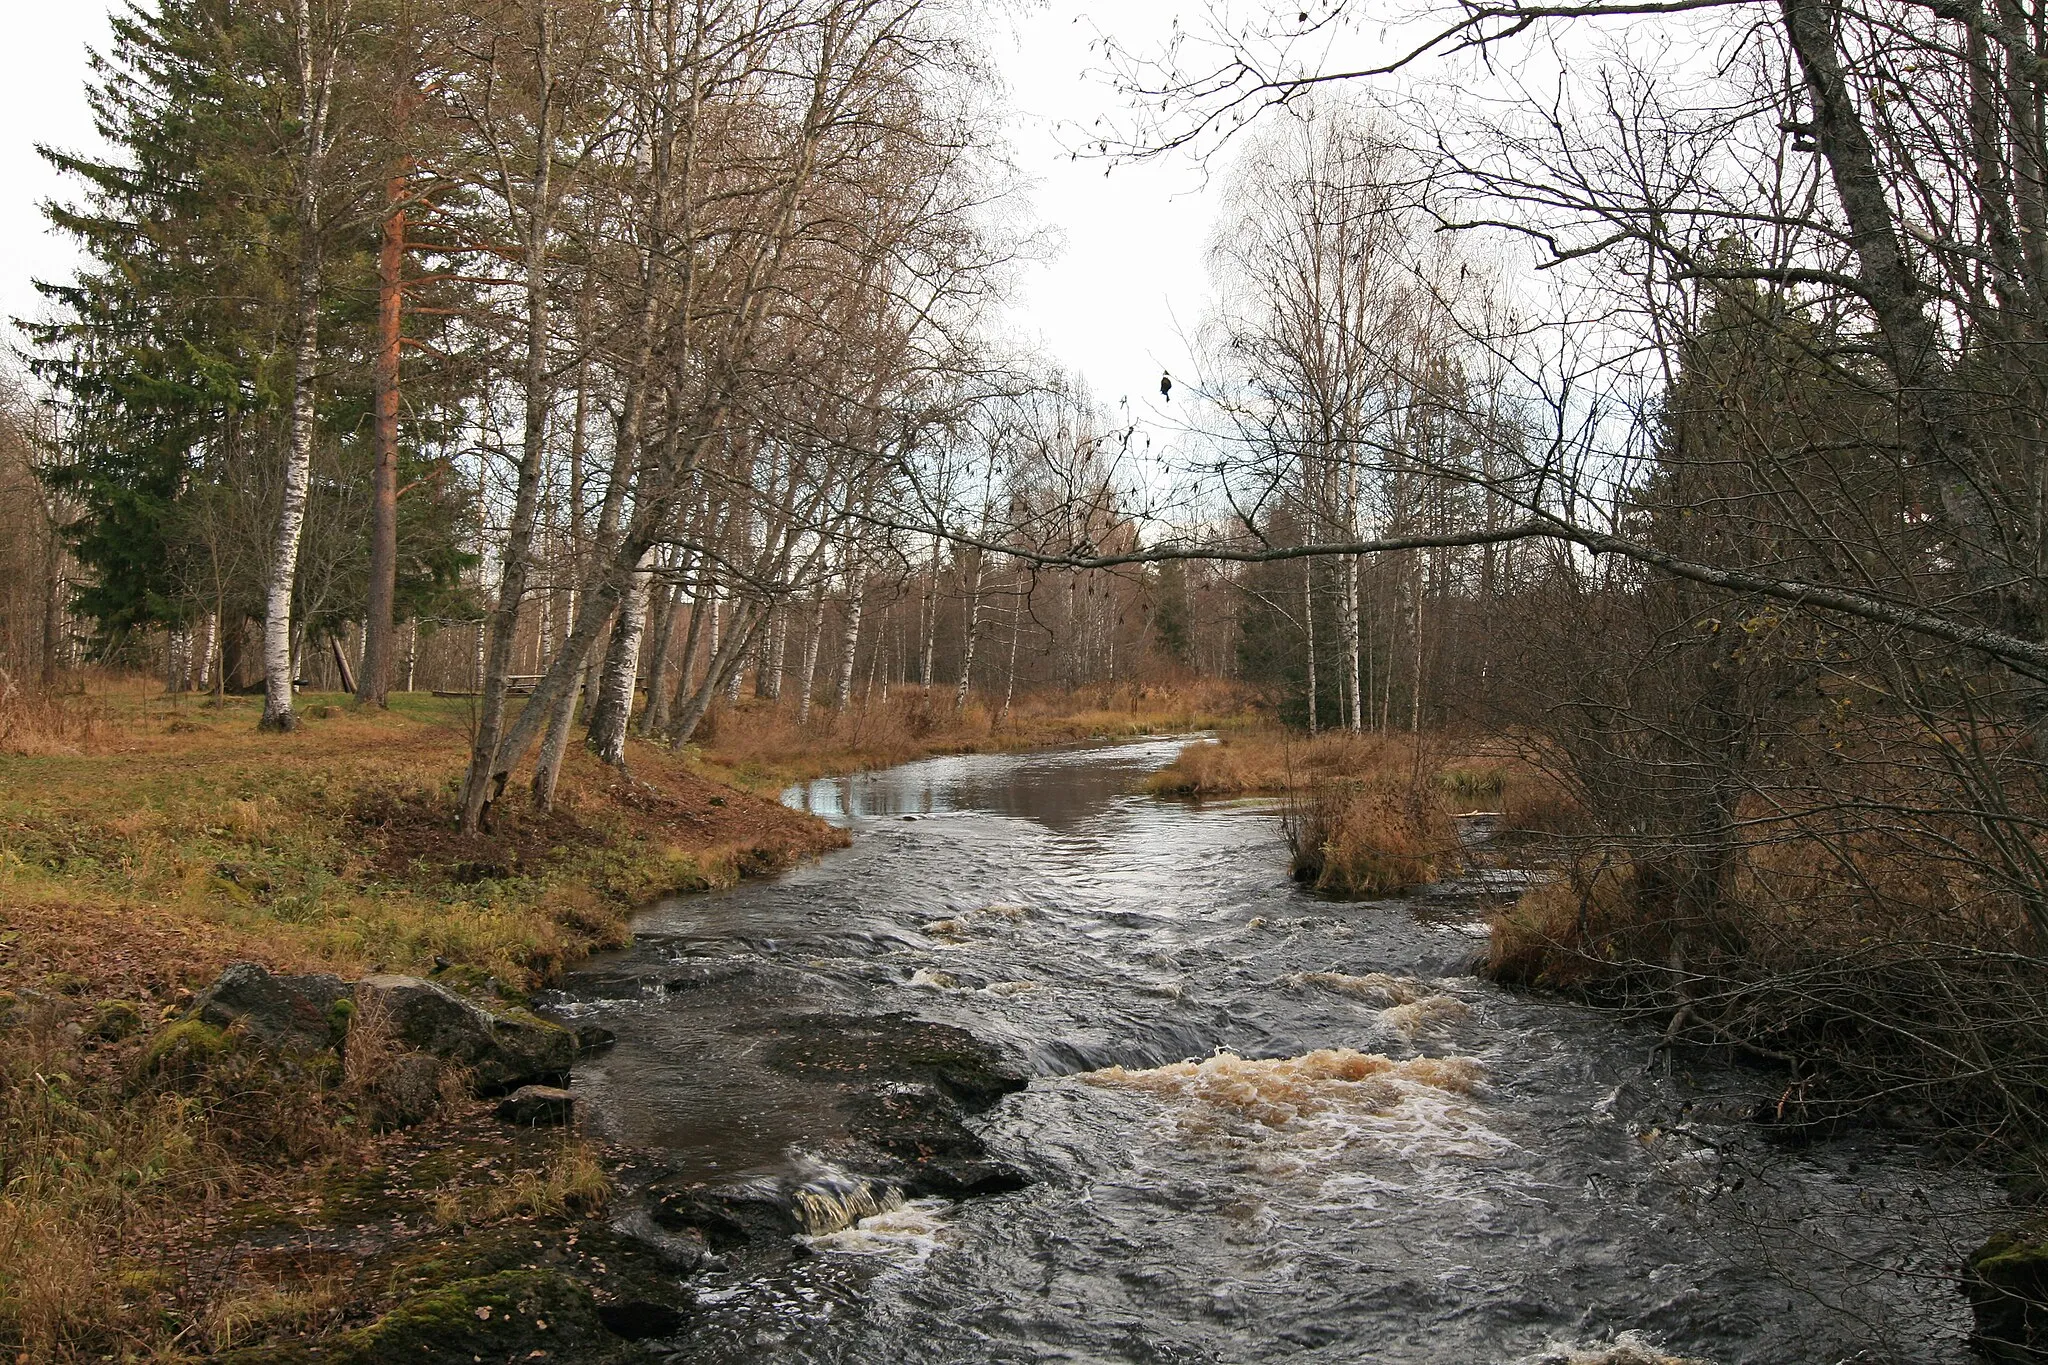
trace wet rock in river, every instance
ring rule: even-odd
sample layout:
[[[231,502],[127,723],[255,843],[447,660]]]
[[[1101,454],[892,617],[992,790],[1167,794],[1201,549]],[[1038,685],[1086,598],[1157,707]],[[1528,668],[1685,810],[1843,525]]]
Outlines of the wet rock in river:
[[[725,1251],[752,1243],[786,1241],[804,1230],[789,1193],[773,1182],[749,1182],[729,1185],[690,1184],[678,1188],[650,1189],[649,1217],[655,1225],[669,1232],[696,1231],[713,1251]]]
[[[311,1052],[332,1046],[344,1017],[336,1011],[350,990],[341,977],[329,975],[273,975],[257,963],[245,962],[230,964],[212,986],[195,998],[191,1015],[210,1027],[222,1030],[238,1025],[252,1038],[278,1051]]]
[[[1023,1171],[997,1158],[979,1137],[963,1124],[957,1105],[929,1085],[903,1085],[854,1094],[844,1102],[850,1137],[826,1148],[826,1155],[837,1163],[888,1183],[909,1197],[960,1198],[1013,1191],[1025,1187],[1030,1179]]]
[[[575,1097],[569,1090],[551,1086],[527,1085],[515,1090],[497,1105],[496,1115],[501,1121],[527,1127],[556,1126],[568,1123],[573,1116]]]
[[[529,1083],[559,1080],[567,1075],[578,1053],[577,1035],[520,1008],[486,1009],[432,982],[413,976],[377,975],[356,982],[355,995],[358,1010],[373,1009],[386,1021],[395,1041],[468,1068],[479,1090],[502,1091]]]
[[[878,1016],[823,1014],[795,1016],[785,1021],[764,1055],[768,1066],[789,1076],[870,1084],[909,1083],[931,1085],[968,1111],[979,1111],[1027,1085],[1028,1075],[995,1048],[963,1030],[898,1013]]]

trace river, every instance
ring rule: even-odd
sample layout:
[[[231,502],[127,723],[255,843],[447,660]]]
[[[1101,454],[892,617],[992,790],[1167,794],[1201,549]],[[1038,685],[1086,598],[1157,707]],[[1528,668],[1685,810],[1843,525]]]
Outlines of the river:
[[[793,790],[785,799],[853,829],[852,847],[767,882],[662,903],[637,921],[635,945],[572,979],[558,1007],[613,1028],[620,1041],[575,1076],[585,1122],[606,1138],[657,1153],[668,1175],[711,1181],[834,1179],[814,1154],[837,1130],[831,1086],[780,1076],[761,1063],[761,1036],[790,1014],[910,1012],[992,1042],[1032,1073],[1029,1085],[970,1121],[991,1150],[1031,1175],[1024,1190],[961,1201],[917,1200],[805,1240],[797,1259],[703,1271],[677,1284],[693,1326],[667,1348],[676,1362],[1259,1361],[1513,1362],[1651,1359],[1651,1351],[1718,1362],[1965,1362],[1968,1319],[1955,1270],[1995,1200],[1987,1182],[1902,1136],[1873,1133],[1795,1149],[1745,1121],[1772,1079],[1707,1059],[1655,1053],[1656,1035],[1601,1011],[1503,990],[1471,974],[1485,940],[1484,897],[1512,889],[1513,872],[1486,869],[1399,900],[1339,903],[1288,883],[1275,810],[1261,802],[1184,805],[1134,793],[1184,742],[1160,740],[1029,755],[949,757]]]

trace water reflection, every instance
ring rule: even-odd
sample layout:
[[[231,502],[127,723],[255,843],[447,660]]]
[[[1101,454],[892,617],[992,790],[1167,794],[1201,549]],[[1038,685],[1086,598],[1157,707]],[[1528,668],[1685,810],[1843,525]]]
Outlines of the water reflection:
[[[1017,756],[962,755],[933,758],[882,771],[816,780],[790,787],[782,795],[783,803],[835,822],[973,811],[1023,818],[1060,832],[1074,830],[1115,798],[1130,793],[1147,774],[1167,764],[1189,740],[1187,736]]]

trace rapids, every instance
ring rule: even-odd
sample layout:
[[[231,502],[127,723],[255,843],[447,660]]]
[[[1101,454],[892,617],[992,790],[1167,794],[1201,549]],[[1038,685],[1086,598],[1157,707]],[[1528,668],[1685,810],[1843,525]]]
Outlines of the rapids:
[[[1262,802],[1180,805],[1132,794],[1142,775],[1171,761],[1180,739],[1029,755],[944,758],[792,790],[785,799],[853,828],[853,847],[771,881],[664,903],[638,920],[635,945],[573,977],[555,1008],[615,1029],[617,1047],[576,1071],[582,1113],[602,1136],[655,1153],[666,1174],[709,1182],[780,1181],[797,1191],[804,1254],[765,1265],[738,1257],[677,1280],[691,1331],[660,1349],[677,1362],[1269,1361],[1518,1362],[1964,1362],[1969,1321],[1955,1269],[1996,1208],[1991,1182],[1900,1135],[1873,1132],[1798,1149],[1775,1143],[1745,1119],[1773,1079],[1703,1057],[1656,1054],[1654,1033],[1592,1009],[1506,992],[1470,974],[1485,937],[1484,897],[1516,886],[1514,872],[1487,869],[1403,899],[1348,904],[1313,897],[1286,881],[1275,812]],[[875,1188],[825,1164],[816,1151],[841,1132],[833,1085],[770,1070],[761,1041],[792,1013],[905,1013],[962,1028],[1008,1052],[1034,1079],[969,1123],[997,1155],[1034,1177],[1027,1189],[954,1203]]]

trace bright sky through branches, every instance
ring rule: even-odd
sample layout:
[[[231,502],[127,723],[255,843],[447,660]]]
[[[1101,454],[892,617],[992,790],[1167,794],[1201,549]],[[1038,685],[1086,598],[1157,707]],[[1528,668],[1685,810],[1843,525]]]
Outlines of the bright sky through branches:
[[[1041,341],[1052,360],[1080,372],[1111,411],[1127,395],[1137,415],[1158,404],[1157,383],[1162,367],[1189,373],[1182,336],[1196,325],[1206,291],[1203,250],[1215,208],[1200,171],[1183,160],[1118,168],[1106,177],[1101,162],[1071,161],[1061,148],[1097,117],[1116,108],[1117,97],[1088,47],[1099,23],[1110,23],[1126,45],[1145,46],[1168,30],[1173,8],[1161,0],[1117,4],[1115,20],[1091,19],[1077,0],[1054,0],[990,34],[992,54],[1004,72],[1016,110],[1011,129],[1017,163],[1032,182],[1036,214],[1065,244],[1055,260],[1025,273],[1009,328],[1024,339]],[[85,98],[86,47],[107,39],[106,6],[93,0],[20,7],[0,55],[0,180],[13,189],[0,208],[0,316],[36,315],[43,305],[30,280],[64,276],[78,258],[68,243],[47,233],[38,205],[46,198],[73,192],[33,152],[35,142],[88,150],[95,145]]]

